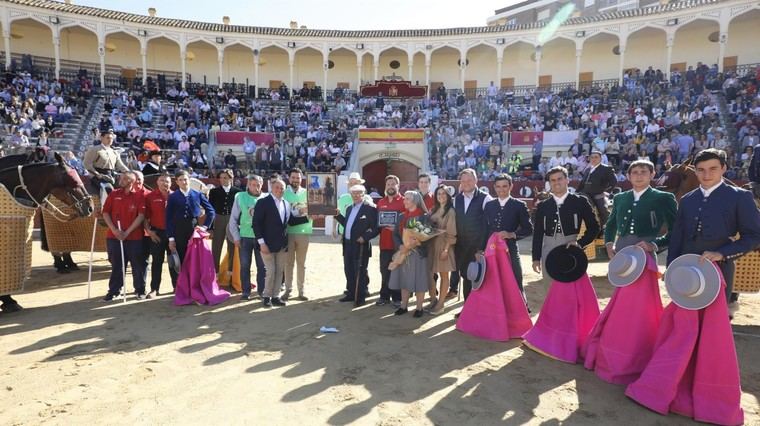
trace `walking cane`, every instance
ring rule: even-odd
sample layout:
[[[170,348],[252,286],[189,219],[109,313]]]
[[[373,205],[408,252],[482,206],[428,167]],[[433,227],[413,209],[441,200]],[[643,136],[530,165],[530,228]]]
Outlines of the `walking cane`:
[[[87,296],[88,300],[91,296],[92,268],[93,270],[93,255],[94,249],[95,239],[97,228],[97,219],[95,218],[93,222],[92,239],[91,244],[91,248],[89,260],[88,281]]]
[[[126,303],[126,298],[127,294],[126,289],[126,270],[124,250],[124,245],[123,240],[119,239],[120,244],[121,258],[122,285],[123,297],[123,302]],[[120,225],[120,221],[117,221],[117,226],[120,232],[122,230]]]
[[[358,306],[359,302],[358,295],[361,270],[363,251],[363,242],[359,247],[359,254],[357,262],[356,276],[355,285],[355,295],[354,306]]]

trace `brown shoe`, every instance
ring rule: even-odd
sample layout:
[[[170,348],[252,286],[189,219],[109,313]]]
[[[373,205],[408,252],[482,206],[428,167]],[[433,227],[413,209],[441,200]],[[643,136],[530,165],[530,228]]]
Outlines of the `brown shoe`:
[[[446,296],[446,299],[444,300],[450,300],[458,297],[458,292],[454,291],[449,291]]]

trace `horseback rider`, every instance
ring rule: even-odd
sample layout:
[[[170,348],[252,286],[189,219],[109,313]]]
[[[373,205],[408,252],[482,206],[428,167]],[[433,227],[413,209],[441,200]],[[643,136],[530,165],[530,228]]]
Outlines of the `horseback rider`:
[[[101,134],[101,144],[93,147],[89,148],[84,157],[84,168],[91,174],[91,178],[98,189],[102,188],[108,193],[112,192],[117,172],[125,172],[130,170],[123,162],[118,152],[111,146],[116,137],[113,129],[108,129],[108,131]]]
[[[617,183],[617,179],[613,168],[608,165],[602,164],[602,152],[595,150],[589,154],[589,165],[585,170],[581,181],[578,187],[578,192],[588,197],[592,205],[595,206],[599,217],[599,223],[603,226],[606,224],[609,214],[607,210],[607,193],[611,191]]]

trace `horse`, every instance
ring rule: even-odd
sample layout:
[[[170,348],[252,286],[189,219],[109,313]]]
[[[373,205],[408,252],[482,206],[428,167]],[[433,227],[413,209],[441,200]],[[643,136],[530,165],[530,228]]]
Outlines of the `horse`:
[[[24,154],[10,155],[0,158],[0,170],[21,165],[34,163],[47,162],[47,149],[39,147],[34,150]]]
[[[53,213],[56,218],[61,221],[72,220],[79,216],[86,217],[93,213],[92,200],[84,186],[76,170],[67,165],[59,153],[54,153],[55,163],[36,163],[17,166],[0,170],[0,184],[4,185],[14,197],[25,201],[34,206]],[[0,295],[1,307],[4,312],[14,312],[23,308],[9,295]],[[77,214],[68,216],[48,202],[48,198],[52,195],[59,199],[74,210]]]
[[[680,164],[671,165],[656,182],[657,188],[664,191],[673,193],[678,201],[686,194],[697,188],[699,184],[695,168],[692,164],[693,160],[690,156],[687,160]],[[754,183],[749,183],[741,186],[741,188],[752,191],[753,193],[756,206],[760,209],[760,199]],[[732,186],[738,186],[736,183],[724,177],[723,182]]]

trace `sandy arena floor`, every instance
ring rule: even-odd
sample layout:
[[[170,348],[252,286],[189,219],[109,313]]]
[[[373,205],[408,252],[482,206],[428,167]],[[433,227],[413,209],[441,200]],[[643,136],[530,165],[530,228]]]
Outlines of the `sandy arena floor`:
[[[35,243],[34,268],[25,293],[15,297],[27,309],[17,314],[0,314],[0,423],[8,425],[33,424],[371,424],[394,425],[406,424],[657,425],[693,424],[691,420],[674,415],[662,417],[625,398],[622,387],[606,384],[581,367],[551,360],[521,347],[520,342],[496,343],[476,339],[454,330],[454,314],[462,302],[451,302],[446,315],[416,319],[409,315],[394,318],[391,306],[377,307],[372,303],[357,309],[337,301],[345,283],[339,246],[323,236],[312,241],[307,261],[308,302],[293,302],[283,309],[263,310],[259,301],[240,302],[236,295],[220,306],[172,306],[171,294],[155,300],[105,303],[99,300],[105,293],[110,269],[104,253],[96,253],[92,299],[87,299],[86,253],[74,254],[83,271],[64,275],[55,274],[50,256]],[[746,425],[760,425],[760,295],[746,295],[733,327],[741,368]],[[529,270],[530,255],[523,254],[528,298],[536,316],[549,285]],[[608,302],[612,289],[605,281],[605,263],[593,263],[590,270],[602,306]],[[376,255],[370,262],[372,302],[376,300],[380,279]],[[322,335],[318,330],[324,325],[337,327],[341,333]],[[529,253],[529,240],[520,242],[524,253]],[[164,287],[171,288],[165,271]]]

